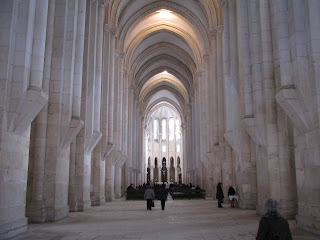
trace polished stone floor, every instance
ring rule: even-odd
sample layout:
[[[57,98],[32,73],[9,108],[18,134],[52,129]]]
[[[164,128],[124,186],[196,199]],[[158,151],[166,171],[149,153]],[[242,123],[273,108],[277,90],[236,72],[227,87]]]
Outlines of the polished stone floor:
[[[156,201],[155,206],[151,211],[147,210],[145,201],[127,201],[121,199],[113,202],[107,203],[103,206],[98,207],[94,207],[84,212],[70,213],[69,217],[53,223],[37,224],[31,224],[27,226],[29,231],[14,238],[16,240],[28,239],[75,240],[88,240],[121,239],[132,240],[137,239],[141,240],[152,239],[164,240],[187,239],[197,240],[202,239],[222,240],[255,239],[260,217],[255,214],[256,211],[231,208],[226,203],[223,208],[217,208],[217,201],[211,200],[168,200],[164,212],[161,208],[160,202]],[[300,240],[315,240],[320,238],[306,232],[296,229],[294,220],[289,221],[291,230],[293,233],[293,239]]]

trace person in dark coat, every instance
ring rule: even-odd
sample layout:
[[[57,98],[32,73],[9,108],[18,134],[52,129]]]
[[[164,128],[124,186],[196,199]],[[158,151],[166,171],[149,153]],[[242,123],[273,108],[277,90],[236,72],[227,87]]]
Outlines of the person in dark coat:
[[[292,238],[288,222],[285,218],[283,218],[277,210],[278,208],[278,203],[277,201],[270,198],[266,200],[265,205],[265,210],[268,212],[262,216],[260,221],[257,235],[256,240],[292,240]]]
[[[222,208],[222,204],[224,197],[223,191],[222,188],[222,184],[220,181],[217,186],[216,195],[216,199],[218,199],[218,208]]]
[[[161,205],[163,211],[165,207],[165,202],[167,199],[167,194],[168,194],[164,184],[163,184],[160,190],[159,191],[158,199],[161,200]]]
[[[149,186],[149,188],[145,191],[144,198],[146,201],[147,199],[147,210],[151,210],[153,199],[154,201],[155,195],[155,194],[151,186]]]
[[[231,196],[235,195],[236,191],[235,190],[231,185],[228,190],[228,197]],[[233,198],[232,197],[231,204],[232,209],[234,207],[234,203],[235,199]]]
[[[131,191],[134,190],[133,185],[134,184],[130,184],[127,189],[127,191]]]

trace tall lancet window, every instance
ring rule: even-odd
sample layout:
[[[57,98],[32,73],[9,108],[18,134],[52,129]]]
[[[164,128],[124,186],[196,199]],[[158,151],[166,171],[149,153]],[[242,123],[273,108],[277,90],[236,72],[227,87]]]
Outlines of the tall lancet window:
[[[158,140],[159,126],[159,121],[160,120],[156,119],[154,121],[154,140]]]
[[[167,130],[166,132],[167,127],[166,129],[167,120],[166,119],[162,119],[162,140],[166,140],[166,136]]]
[[[180,133],[180,120],[178,119],[176,119],[176,139],[179,140],[181,136]]]
[[[174,120],[175,119],[171,118],[169,120],[169,141],[173,141],[174,139]]]

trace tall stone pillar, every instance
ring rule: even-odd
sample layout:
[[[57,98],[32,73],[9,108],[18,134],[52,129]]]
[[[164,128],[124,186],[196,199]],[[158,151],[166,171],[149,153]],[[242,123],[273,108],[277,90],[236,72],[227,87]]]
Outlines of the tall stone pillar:
[[[109,56],[108,63],[108,97],[108,109],[107,114],[108,118],[107,120],[108,132],[107,149],[109,152],[106,157],[105,174],[106,177],[105,182],[105,191],[106,201],[112,201],[114,198],[114,171],[115,167],[113,163],[115,160],[117,151],[116,146],[116,142],[114,138],[114,131],[116,130],[114,122],[115,122],[114,118],[116,117],[114,113],[117,106],[115,100],[115,92],[118,90],[115,87],[115,67],[116,63],[115,58],[115,40],[117,29],[111,28],[107,25],[105,25],[105,38],[107,38],[105,47],[109,53],[107,56]]]
[[[0,14],[3,24],[0,30],[1,57],[0,62],[1,74],[0,79],[2,87],[0,93],[0,180],[0,217],[0,239],[8,238],[27,230],[27,218],[25,217],[26,193],[28,170],[30,135],[30,125],[42,108],[47,102],[48,98],[47,94],[42,90],[43,80],[45,45],[46,32],[47,26],[48,2],[34,1],[26,1],[22,2],[12,1],[1,1],[0,6]],[[41,199],[41,186],[35,186],[37,193],[33,194],[34,200]],[[38,171],[35,177],[41,178],[42,174]],[[39,48],[32,48],[39,42]],[[42,10],[41,14],[35,13]],[[41,20],[45,21],[41,23],[37,23]]]
[[[29,222],[45,222],[44,195],[44,185],[45,151],[46,128],[48,109],[48,105],[46,104],[32,124],[31,131],[31,139],[29,159],[29,169],[26,204],[26,214]],[[42,29],[45,24],[47,29],[45,39],[41,39],[45,45],[43,77],[42,87],[47,95],[49,91],[49,83],[51,67],[52,46],[53,32],[54,18],[55,2],[52,0],[48,6],[48,14],[47,19],[38,19],[37,22],[43,26],[37,30]],[[46,13],[43,8],[39,11]]]
[[[69,172],[70,144],[81,128],[83,123],[77,119],[72,118],[72,101],[75,58],[75,52],[77,36],[77,25],[75,21],[79,6],[77,2],[64,2],[56,1],[55,12],[55,22],[53,34],[53,48],[51,69],[48,118],[46,148],[46,163],[45,174],[46,180],[45,196],[46,202],[45,206],[46,212],[46,221],[54,221],[67,216],[69,211],[68,199]]]
[[[217,112],[218,110],[218,141],[219,145],[217,149],[217,145],[214,142],[214,153],[220,155],[220,161],[218,162],[221,166],[215,166],[218,168],[214,175],[214,190],[213,197],[215,198],[215,190],[218,183],[222,181],[222,163],[228,163],[232,162],[232,159],[226,158],[225,155],[225,145],[227,144],[224,137],[225,129],[225,101],[224,82],[223,61],[220,59],[223,59],[223,37],[224,39],[223,32],[223,25],[221,25],[216,27],[216,40],[217,48],[216,46],[217,52],[216,56],[217,58],[217,68],[216,66],[217,71],[216,75],[217,79],[217,85],[216,87],[218,91],[217,95],[218,107]],[[226,169],[232,170],[230,167]]]
[[[95,165],[91,163],[92,152],[102,136],[100,132],[100,109],[101,87],[102,54],[95,54],[96,51],[101,52],[102,50],[103,23],[104,15],[103,6],[99,6],[99,2],[87,2],[87,10],[85,36],[86,34],[83,70],[83,75],[84,75],[82,88],[81,117],[85,122],[84,127],[77,136],[76,145],[76,149],[75,168],[71,165],[70,178],[69,201],[70,211],[82,211],[91,207],[90,189],[91,179],[91,166]]]
[[[117,199],[121,198],[121,182],[122,172],[122,168],[117,165],[115,167],[115,181],[114,185],[115,197]]]
[[[224,128],[224,137],[228,143],[227,142],[224,149],[225,151],[225,160],[222,164],[222,177],[223,187],[226,189],[228,185],[231,185],[232,181],[232,173],[233,175],[232,166],[233,159],[232,152],[233,148],[236,151],[236,146],[233,146],[232,150],[231,145],[235,143],[234,139],[237,135],[235,131],[233,126],[234,120],[236,113],[233,113],[234,110],[233,107],[234,102],[238,103],[238,101],[233,99],[235,97],[233,92],[234,86],[232,82],[232,70],[231,66],[232,54],[234,54],[230,46],[231,45],[230,41],[231,37],[230,35],[232,30],[230,29],[234,27],[233,17],[230,8],[230,4],[229,0],[219,0],[220,5],[223,7],[224,26],[223,35],[220,36],[223,37],[224,55],[224,102],[225,109]]]
[[[107,202],[115,199],[114,192],[114,184],[115,166],[111,163],[113,162],[114,154],[110,154],[107,158],[106,162],[105,175],[105,197]]]
[[[103,47],[104,24],[105,7],[106,5],[104,1],[101,1],[98,7],[97,28],[96,53],[96,75],[97,83],[95,87],[95,104],[96,104],[94,112],[95,116],[95,126],[100,127],[99,131],[104,132],[102,130],[106,128],[105,123],[105,116],[102,116],[102,121],[100,126],[100,110],[102,115],[104,114],[104,109],[105,105],[102,100],[106,99],[105,94],[102,94],[101,90],[103,85],[103,89],[108,88],[104,85],[107,79],[103,79],[102,64],[103,63],[102,59]],[[91,203],[93,206],[100,205],[104,204],[105,200],[105,155],[107,150],[106,137],[107,137],[105,133],[104,139],[99,142],[96,146],[93,152],[92,157],[93,164],[92,162],[91,177],[92,181],[91,184],[93,188],[91,194]],[[100,109],[97,109],[99,105]]]

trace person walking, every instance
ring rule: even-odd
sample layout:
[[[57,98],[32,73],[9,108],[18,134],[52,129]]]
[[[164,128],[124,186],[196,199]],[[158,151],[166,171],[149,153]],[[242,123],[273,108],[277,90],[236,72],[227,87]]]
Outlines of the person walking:
[[[166,185],[165,187],[164,183],[159,191],[159,194],[158,199],[161,200],[161,205],[163,211],[165,208],[165,202],[167,199],[167,194],[168,194],[166,189]]]
[[[222,208],[222,204],[221,203],[223,202],[224,196],[222,188],[222,184],[220,181],[217,186],[216,195],[216,199],[218,199],[218,208]]]
[[[153,199],[154,201],[155,195],[155,194],[151,186],[150,185],[146,191],[145,191],[144,195],[144,199],[147,200],[147,210],[151,210]]]
[[[271,199],[267,199],[264,206],[267,213],[262,216],[259,223],[259,226],[257,235],[256,240],[288,240],[292,240],[292,238],[288,222],[285,218],[283,218],[277,210],[278,208],[278,203],[277,201],[270,198]]]

